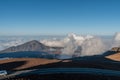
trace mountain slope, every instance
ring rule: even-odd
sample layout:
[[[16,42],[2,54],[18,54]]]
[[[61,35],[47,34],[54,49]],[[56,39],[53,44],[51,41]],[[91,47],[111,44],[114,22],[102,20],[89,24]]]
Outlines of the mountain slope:
[[[11,47],[1,51],[0,53],[6,53],[15,52],[28,51],[46,51],[50,48],[41,43],[35,40],[29,42],[28,42],[27,42],[21,45]]]

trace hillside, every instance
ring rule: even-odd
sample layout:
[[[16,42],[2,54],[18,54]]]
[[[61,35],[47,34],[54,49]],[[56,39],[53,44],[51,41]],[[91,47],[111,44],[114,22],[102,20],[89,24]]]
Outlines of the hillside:
[[[106,56],[105,57],[105,58],[115,61],[120,61],[120,47],[115,47],[110,50],[115,52],[116,53]]]
[[[52,59],[48,59],[34,58],[14,58],[12,59],[0,60],[0,70],[20,70],[30,68],[36,66],[44,65],[52,63],[58,62],[61,60]]]
[[[111,55],[106,56],[106,58],[114,61],[120,61],[120,53],[119,52]]]

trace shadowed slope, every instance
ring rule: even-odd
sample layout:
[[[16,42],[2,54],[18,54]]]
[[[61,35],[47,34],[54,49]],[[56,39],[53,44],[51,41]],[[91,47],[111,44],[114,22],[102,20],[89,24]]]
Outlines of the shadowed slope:
[[[16,69],[17,68],[26,64],[26,61],[14,61],[16,60],[12,61],[7,61],[7,62],[3,60],[4,61],[0,62],[0,70],[7,70],[11,71]]]
[[[43,65],[50,63],[53,63],[61,61],[59,60],[51,59],[53,60],[47,59],[33,58],[12,58],[14,59],[0,60],[0,68],[6,70],[18,70],[27,69],[31,67]],[[10,68],[11,67],[13,68]]]

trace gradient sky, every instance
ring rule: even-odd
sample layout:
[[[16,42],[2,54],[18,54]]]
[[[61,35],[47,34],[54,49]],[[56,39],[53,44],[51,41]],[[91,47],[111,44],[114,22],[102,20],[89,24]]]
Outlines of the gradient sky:
[[[0,0],[0,35],[61,35],[73,32],[74,33],[81,34],[85,34],[104,35],[111,35],[115,33],[116,32],[120,32],[120,0]]]

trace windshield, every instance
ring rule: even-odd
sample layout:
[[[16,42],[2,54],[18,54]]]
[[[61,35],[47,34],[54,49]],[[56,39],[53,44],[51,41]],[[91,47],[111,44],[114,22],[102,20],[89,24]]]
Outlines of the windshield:
[[[62,79],[69,80],[88,80],[86,79],[95,80],[120,80],[120,22],[120,0],[0,0],[0,80],[64,80]]]

